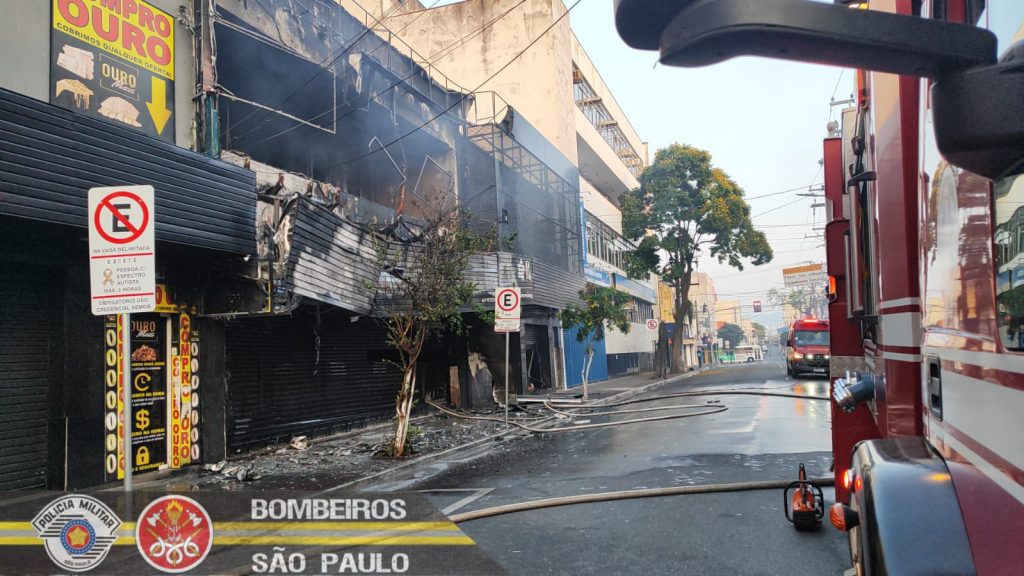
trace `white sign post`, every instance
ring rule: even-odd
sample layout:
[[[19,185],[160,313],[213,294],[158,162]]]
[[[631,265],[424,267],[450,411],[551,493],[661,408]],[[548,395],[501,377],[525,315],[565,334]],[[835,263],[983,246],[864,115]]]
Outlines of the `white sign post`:
[[[88,194],[88,211],[91,290],[91,310],[93,315],[121,314],[122,348],[122,451],[125,491],[132,491],[131,392],[131,326],[130,315],[134,312],[149,312],[155,308],[155,228],[154,190],[152,186],[93,187]]]
[[[499,333],[505,333],[505,421],[508,425],[509,397],[509,333],[520,331],[521,299],[520,289],[513,287],[500,287],[495,289],[495,331]]]
[[[648,331],[653,333],[657,333],[659,326],[659,319],[648,319],[646,322],[646,327]]]

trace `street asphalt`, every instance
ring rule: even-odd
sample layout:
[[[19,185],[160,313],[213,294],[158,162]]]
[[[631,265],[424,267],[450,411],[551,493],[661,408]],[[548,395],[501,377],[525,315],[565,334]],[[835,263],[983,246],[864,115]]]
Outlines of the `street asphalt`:
[[[423,491],[448,514],[550,497],[634,489],[752,481],[796,479],[798,463],[805,463],[810,477],[830,477],[829,403],[820,401],[766,396],[710,395],[691,398],[674,398],[619,408],[720,402],[730,409],[717,414],[580,431],[525,436],[432,462],[360,488],[367,491]],[[510,574],[587,574],[816,575],[841,574],[850,564],[845,536],[831,527],[826,518],[820,532],[797,533],[784,517],[782,490],[761,491],[675,496],[586,504],[517,513],[462,523],[461,528]],[[827,379],[789,379],[778,358],[752,364],[718,367],[645,393],[643,397],[706,389],[751,388],[826,397]],[[588,417],[592,423],[673,413],[672,411]],[[832,490],[825,489],[826,506],[832,503]]]

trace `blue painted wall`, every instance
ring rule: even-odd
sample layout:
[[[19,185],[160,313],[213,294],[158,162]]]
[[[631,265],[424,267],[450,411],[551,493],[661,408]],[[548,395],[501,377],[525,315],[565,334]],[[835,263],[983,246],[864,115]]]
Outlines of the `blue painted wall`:
[[[576,330],[564,330],[566,374],[568,388],[582,386],[582,371],[585,361],[585,343],[576,341]],[[595,342],[595,352],[593,362],[590,369],[589,382],[596,382],[608,379],[608,371],[605,340]]]

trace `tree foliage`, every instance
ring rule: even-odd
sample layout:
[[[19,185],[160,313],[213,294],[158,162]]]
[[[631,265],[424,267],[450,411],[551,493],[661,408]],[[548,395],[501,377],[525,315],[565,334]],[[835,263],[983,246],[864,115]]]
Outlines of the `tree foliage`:
[[[682,326],[695,316],[689,296],[692,275],[699,256],[706,254],[742,271],[745,261],[758,266],[771,261],[773,254],[764,233],[754,229],[743,189],[722,170],[713,166],[709,152],[677,143],[658,151],[652,164],[645,169],[640,179],[640,188],[624,193],[620,198],[624,236],[639,242],[637,248],[626,253],[623,266],[631,278],[644,278],[653,272],[675,289],[674,316],[676,326]],[[682,339],[673,340],[673,364],[676,371],[680,370]]]
[[[718,334],[724,341],[728,342],[731,348],[735,349],[745,334],[739,325],[732,323],[724,323],[718,330]]]
[[[774,305],[779,306],[788,306],[794,308],[798,313],[800,317],[817,316],[827,303],[825,295],[819,291],[808,288],[782,289],[772,288],[768,293],[768,301]]]
[[[630,298],[628,294],[615,289],[592,285],[588,285],[586,289],[580,291],[579,296],[584,305],[569,304],[558,314],[564,328],[576,331],[576,340],[585,344],[585,352],[586,356],[582,373],[584,398],[588,398],[588,386],[589,372],[594,354],[594,343],[603,340],[608,329],[616,329],[625,334],[630,330],[629,319],[625,307]]]
[[[475,284],[466,280],[464,275],[473,254],[495,249],[497,234],[479,234],[462,225],[466,215],[460,210],[440,203],[431,207],[424,219],[413,222],[399,220],[398,225],[389,227],[384,233],[375,234],[376,266],[379,275],[375,301],[377,315],[385,326],[389,343],[401,354],[399,366],[403,372],[402,384],[396,399],[396,429],[390,452],[393,457],[404,457],[409,431],[409,419],[415,395],[417,363],[431,335],[462,331],[462,311],[474,307],[472,299],[476,289]]]

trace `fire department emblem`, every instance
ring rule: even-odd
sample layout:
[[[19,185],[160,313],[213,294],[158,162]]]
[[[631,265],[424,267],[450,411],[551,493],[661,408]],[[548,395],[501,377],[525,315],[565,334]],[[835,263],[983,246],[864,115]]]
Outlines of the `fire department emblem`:
[[[40,539],[44,540],[45,550],[53,562],[63,569],[74,572],[88,571],[101,563],[118,537],[117,531],[123,523],[105,504],[92,497],[80,495],[68,495],[54,500],[36,515],[32,523]]]
[[[206,510],[196,501],[183,496],[172,495],[162,497],[150,503],[141,514],[136,524],[136,544],[143,558],[153,567],[166,573],[180,573],[192,569],[201,563],[212,548],[213,540],[213,524]]]

